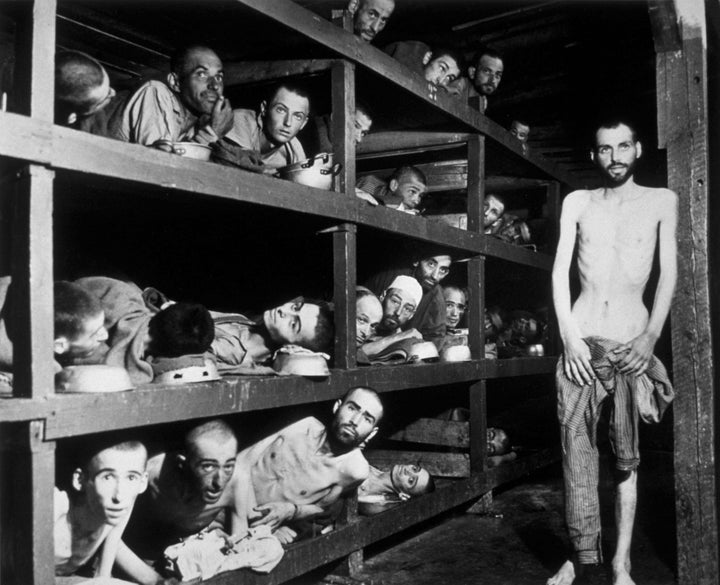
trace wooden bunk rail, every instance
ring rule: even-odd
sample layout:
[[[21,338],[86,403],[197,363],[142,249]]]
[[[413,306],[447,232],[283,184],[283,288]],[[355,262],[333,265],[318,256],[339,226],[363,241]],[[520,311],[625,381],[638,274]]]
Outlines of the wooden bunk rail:
[[[256,83],[285,78],[290,76],[315,74],[325,72],[329,72],[333,65],[340,60],[318,59],[302,59],[294,60],[223,62],[224,80],[225,87],[231,87],[236,85]]]
[[[467,142],[471,134],[465,133],[433,132],[423,131],[387,131],[372,133],[365,137],[357,147],[358,159],[374,158],[379,155],[384,157],[389,152],[406,151],[411,152],[422,151],[434,147],[443,147],[450,148],[461,145]]]
[[[308,10],[288,0],[277,0],[270,2],[266,0],[235,0],[285,26],[291,22],[295,31],[351,60],[360,65],[370,69],[386,80],[411,93],[418,98],[440,109],[469,128],[488,136],[520,157],[524,158],[544,173],[576,188],[574,179],[553,163],[532,153],[523,155],[521,144],[499,125],[468,105],[461,103],[455,98],[435,89],[429,90],[427,82],[418,74],[411,74],[410,70],[388,55]]]
[[[289,548],[280,564],[269,575],[260,575],[243,570],[241,580],[244,585],[276,585],[320,567],[361,548],[399,533],[427,519],[466,503],[502,484],[519,478],[559,460],[559,449],[549,449],[544,451],[475,475],[466,479],[449,481],[439,486],[435,492],[408,501],[399,506],[373,516],[360,517],[358,521],[338,527],[331,533],[298,543]],[[206,582],[211,585],[231,585],[238,582],[238,572],[220,574]]]
[[[225,377],[218,381],[177,386],[146,385],[132,391],[116,393],[55,394],[45,399],[6,398],[0,401],[0,423],[46,419],[46,440],[54,440],[74,435],[198,418],[333,400],[340,397],[351,387],[364,385],[385,392],[444,386],[455,383],[473,382],[480,379],[553,373],[556,357],[539,358],[516,358],[505,360],[482,360],[409,366],[359,368],[350,370],[333,370],[330,377],[323,379],[311,379],[295,376],[261,377]]]

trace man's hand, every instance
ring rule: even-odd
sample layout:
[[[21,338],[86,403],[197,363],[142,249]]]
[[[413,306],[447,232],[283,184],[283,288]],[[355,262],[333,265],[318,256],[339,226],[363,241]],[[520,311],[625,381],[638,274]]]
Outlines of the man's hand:
[[[652,357],[657,337],[647,332],[643,333],[613,351],[615,355],[621,354],[627,352],[616,364],[622,374],[632,374],[639,376],[646,372]]]
[[[414,339],[424,340],[422,335],[416,328],[412,328],[405,331],[396,334],[398,341],[405,339],[411,339],[416,338]]]
[[[563,339],[564,351],[564,367],[565,375],[577,385],[582,386],[591,384],[595,377],[590,361],[591,356],[590,351],[586,343],[578,336],[570,336]]]
[[[293,518],[296,512],[297,508],[294,504],[286,502],[272,502],[261,506],[257,506],[252,510],[259,515],[251,519],[250,527],[255,527],[261,525],[268,525],[270,528],[275,529]]]
[[[273,533],[275,537],[279,540],[282,545],[287,545],[293,543],[297,537],[297,532],[287,526],[281,526]]]
[[[355,188],[355,193],[357,197],[365,201],[374,206],[376,206],[379,204],[376,198],[375,198],[369,193],[358,188]]]
[[[228,132],[232,129],[234,121],[234,114],[230,103],[227,98],[220,98],[215,102],[209,123],[212,128],[218,137],[222,138]]]

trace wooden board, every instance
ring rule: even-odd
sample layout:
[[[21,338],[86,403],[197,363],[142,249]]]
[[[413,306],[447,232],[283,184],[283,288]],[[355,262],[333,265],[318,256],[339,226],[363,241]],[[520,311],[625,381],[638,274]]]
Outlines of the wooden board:
[[[460,448],[468,448],[470,444],[469,431],[469,426],[468,422],[450,421],[433,418],[421,418],[389,436],[391,440]]]

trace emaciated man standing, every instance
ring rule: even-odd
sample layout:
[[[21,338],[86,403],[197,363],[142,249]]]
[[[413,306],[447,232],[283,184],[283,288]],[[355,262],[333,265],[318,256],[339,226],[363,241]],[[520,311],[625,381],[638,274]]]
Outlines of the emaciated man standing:
[[[557,367],[558,415],[560,420],[565,488],[566,519],[574,554],[549,581],[548,585],[571,585],[580,574],[602,570],[596,432],[602,401],[610,396],[613,403],[609,434],[616,456],[616,500],[617,544],[612,563],[613,585],[632,585],[630,548],[637,496],[638,420],[657,421],[673,395],[662,364],[652,354],[669,311],[677,274],[676,244],[677,196],[671,190],[639,186],[632,176],[643,149],[633,128],[618,119],[598,126],[591,155],[604,179],[605,187],[593,190],[578,190],[568,195],[563,204],[558,247],[553,272],[553,297],[565,354]],[[659,251],[660,274],[651,313],[643,303],[643,294],[651,272],[656,245]],[[576,241],[581,292],[572,307],[568,274]],[[642,392],[647,392],[657,409],[651,414],[642,408]]]

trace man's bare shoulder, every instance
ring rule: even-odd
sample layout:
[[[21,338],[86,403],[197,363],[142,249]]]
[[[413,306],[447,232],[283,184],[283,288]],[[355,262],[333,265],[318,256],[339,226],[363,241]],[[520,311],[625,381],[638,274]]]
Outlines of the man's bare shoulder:
[[[677,194],[673,191],[667,188],[658,188],[646,187],[647,194],[653,198],[653,204],[656,206],[660,206],[673,208],[677,206],[678,198]]]
[[[586,207],[592,200],[594,194],[601,190],[587,190],[583,189],[574,191],[568,194],[563,201],[562,207],[564,213],[577,213]]]

